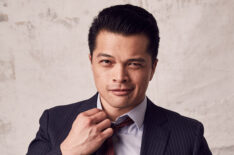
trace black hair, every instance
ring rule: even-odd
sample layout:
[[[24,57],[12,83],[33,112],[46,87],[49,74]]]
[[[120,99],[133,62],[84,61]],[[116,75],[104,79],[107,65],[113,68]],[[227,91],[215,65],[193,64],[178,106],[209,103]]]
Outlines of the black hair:
[[[99,13],[97,17],[95,17],[89,30],[88,39],[89,46],[91,57],[93,54],[94,49],[95,51],[96,45],[96,40],[97,36],[101,30],[105,30],[116,33],[122,34],[128,36],[128,35],[141,34],[145,35],[148,39],[149,43],[147,51],[151,55],[153,63],[156,60],[158,52],[159,42],[160,38],[159,37],[159,32],[156,20],[155,19],[151,13],[140,7],[131,5],[129,4],[125,4],[127,5],[118,5],[109,7],[104,9],[100,12]]]

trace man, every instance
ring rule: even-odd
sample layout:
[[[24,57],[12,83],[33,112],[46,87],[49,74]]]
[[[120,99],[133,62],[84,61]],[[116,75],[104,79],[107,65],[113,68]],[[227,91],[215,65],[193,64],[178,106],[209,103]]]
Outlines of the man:
[[[139,154],[144,155],[210,155],[211,153],[203,134],[203,125],[197,121],[180,115],[174,112],[164,109],[153,104],[145,95],[149,82],[153,77],[157,63],[157,57],[159,42],[159,33],[156,21],[152,15],[142,8],[130,5],[118,5],[102,10],[92,23],[89,33],[89,42],[90,54],[89,58],[92,66],[93,75],[98,93],[90,99],[70,105],[55,107],[44,112],[40,120],[40,128],[35,139],[31,142],[28,152],[29,155],[54,155],[61,154],[65,155],[96,154],[102,154],[135,155]],[[120,128],[116,129],[120,124],[125,124]],[[127,121],[132,123],[122,123]]]

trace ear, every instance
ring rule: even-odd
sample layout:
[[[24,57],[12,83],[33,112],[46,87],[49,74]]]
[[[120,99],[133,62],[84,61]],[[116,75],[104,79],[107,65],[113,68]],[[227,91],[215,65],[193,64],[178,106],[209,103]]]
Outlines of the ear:
[[[91,64],[92,64],[92,57],[90,53],[89,55],[89,59]]]
[[[154,62],[154,64],[152,64],[152,71],[150,77],[150,81],[151,81],[154,75],[158,61],[158,60],[157,58]]]

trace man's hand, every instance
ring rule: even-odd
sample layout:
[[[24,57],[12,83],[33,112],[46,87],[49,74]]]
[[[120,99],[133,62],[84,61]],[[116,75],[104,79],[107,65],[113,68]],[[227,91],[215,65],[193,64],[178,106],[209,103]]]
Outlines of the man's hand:
[[[111,122],[107,117],[106,113],[103,111],[96,108],[89,110],[79,114],[73,123],[72,127],[68,135],[64,141],[60,144],[61,151],[63,155],[77,155],[84,154],[86,155],[91,154],[97,150],[103,143],[108,137],[112,136],[113,132],[113,128],[110,128],[111,124]]]

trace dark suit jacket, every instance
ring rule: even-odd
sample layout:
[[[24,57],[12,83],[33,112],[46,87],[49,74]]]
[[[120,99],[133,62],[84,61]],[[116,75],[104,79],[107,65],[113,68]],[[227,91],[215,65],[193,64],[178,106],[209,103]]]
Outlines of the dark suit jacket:
[[[193,119],[188,118],[180,115],[174,112],[164,109],[155,105],[148,99],[147,102],[147,108],[145,116],[144,124],[144,128],[142,140],[141,151],[141,155],[211,155],[209,148],[205,139],[203,135],[203,125],[199,122]],[[79,113],[83,112],[89,109],[96,107],[97,99],[97,94],[89,99],[84,101],[68,105],[55,107],[45,111],[40,119],[40,127],[35,139],[30,143],[28,150],[28,155],[57,155],[61,154],[60,145],[65,138],[68,134],[71,128],[73,122]]]

